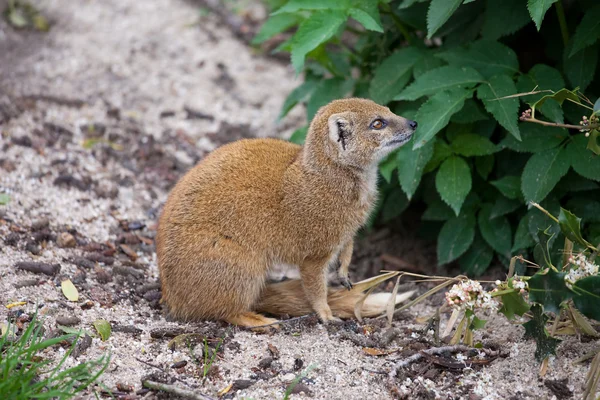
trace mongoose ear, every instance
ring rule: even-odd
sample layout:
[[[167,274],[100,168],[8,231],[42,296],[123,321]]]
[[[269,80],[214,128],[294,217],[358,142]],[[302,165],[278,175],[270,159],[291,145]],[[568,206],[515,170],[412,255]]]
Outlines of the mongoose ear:
[[[348,112],[343,112],[345,113],[340,113],[331,115],[328,120],[329,136],[330,140],[340,144],[343,150],[347,149],[346,148],[346,140],[351,134],[351,121],[349,117]]]

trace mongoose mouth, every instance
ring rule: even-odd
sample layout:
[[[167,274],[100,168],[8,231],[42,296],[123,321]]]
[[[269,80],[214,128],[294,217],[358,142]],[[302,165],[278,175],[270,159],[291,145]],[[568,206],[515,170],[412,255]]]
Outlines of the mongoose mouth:
[[[405,132],[398,135],[393,138],[393,139],[386,143],[386,146],[397,146],[402,145],[409,141],[412,136],[414,132],[414,131],[410,132]]]

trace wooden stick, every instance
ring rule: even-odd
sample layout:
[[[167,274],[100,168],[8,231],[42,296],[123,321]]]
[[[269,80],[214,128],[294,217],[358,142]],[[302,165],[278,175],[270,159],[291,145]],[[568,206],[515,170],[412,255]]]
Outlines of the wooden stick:
[[[198,392],[186,389],[174,385],[166,384],[147,380],[142,382],[143,386],[151,389],[163,391],[168,393],[172,393],[183,397],[195,400],[216,400],[211,397]]]

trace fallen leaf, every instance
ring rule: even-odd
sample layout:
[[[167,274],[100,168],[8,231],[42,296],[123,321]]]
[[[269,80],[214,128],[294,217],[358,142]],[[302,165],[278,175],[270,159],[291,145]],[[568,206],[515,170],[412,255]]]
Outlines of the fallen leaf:
[[[365,353],[372,356],[379,356],[391,354],[396,352],[400,350],[401,349],[381,350],[383,349],[372,348],[368,348],[366,347],[362,349],[364,353]]]
[[[101,319],[96,320],[92,323],[94,327],[100,336],[102,341],[107,341],[111,334],[111,326],[109,322],[105,320]]]
[[[61,288],[64,295],[67,299],[73,302],[77,302],[79,298],[79,295],[77,289],[71,281],[67,279],[61,282]]]
[[[10,200],[10,196],[8,194],[4,193],[0,193],[0,205],[4,205],[8,204]]]
[[[8,309],[12,309],[10,308],[21,306],[27,304],[27,302],[23,301],[19,302],[14,302],[9,304],[5,306]]]
[[[122,244],[119,246],[124,253],[133,261],[135,261],[138,257],[136,252],[129,246],[125,244]]]
[[[226,394],[230,391],[233,386],[233,384],[229,384],[229,385],[219,391],[218,392],[218,396],[222,396]]]

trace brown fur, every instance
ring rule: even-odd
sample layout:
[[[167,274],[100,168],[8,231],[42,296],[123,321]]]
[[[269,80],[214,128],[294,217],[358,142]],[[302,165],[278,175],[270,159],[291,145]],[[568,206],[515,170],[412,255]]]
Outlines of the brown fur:
[[[403,143],[389,141],[409,138],[413,131],[409,121],[392,113],[389,109],[363,99],[336,100],[321,108],[311,123],[305,147],[274,139],[258,139],[242,140],[225,145],[210,154],[180,180],[169,196],[160,219],[156,241],[163,299],[174,316],[181,319],[222,319],[242,326],[255,326],[274,322],[255,311],[296,315],[315,311],[323,321],[349,316],[357,297],[353,291],[347,292],[346,300],[340,301],[343,291],[330,291],[328,300],[326,273],[329,265],[339,257],[341,262],[340,275],[346,277],[352,253],[352,243],[355,233],[366,220],[376,199],[377,164],[384,156]],[[268,269],[278,262],[300,266],[301,280],[265,286]],[[387,119],[388,125],[384,129],[374,130],[369,126],[375,118]],[[340,138],[340,128],[344,135],[343,144]]]

